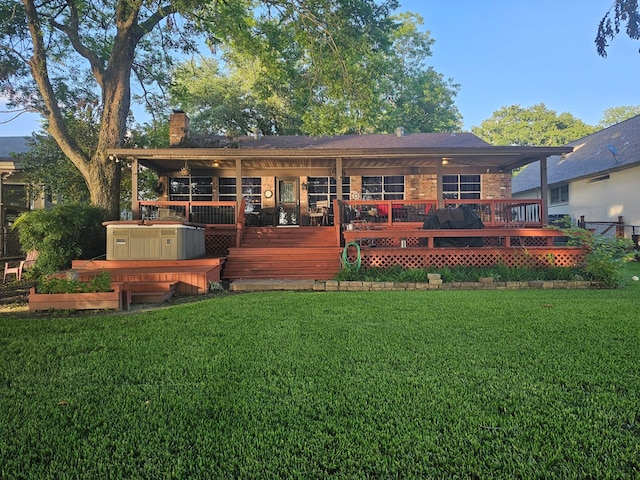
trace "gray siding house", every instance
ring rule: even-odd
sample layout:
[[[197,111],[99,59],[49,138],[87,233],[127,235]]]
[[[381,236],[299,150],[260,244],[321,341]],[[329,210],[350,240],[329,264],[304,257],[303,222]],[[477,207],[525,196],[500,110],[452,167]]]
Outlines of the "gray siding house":
[[[548,200],[548,212],[551,220],[568,214],[576,224],[582,216],[588,222],[617,222],[621,216],[625,225],[624,232],[626,237],[640,233],[640,116],[636,116],[566,145],[573,147],[573,152],[557,156],[552,156],[547,158]],[[528,165],[519,173],[513,177],[512,190],[514,198],[541,198],[540,162],[535,162]]]

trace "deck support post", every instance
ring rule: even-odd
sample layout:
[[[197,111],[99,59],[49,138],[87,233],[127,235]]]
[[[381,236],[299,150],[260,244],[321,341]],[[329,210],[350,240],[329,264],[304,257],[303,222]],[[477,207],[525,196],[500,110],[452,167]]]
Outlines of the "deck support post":
[[[541,196],[542,203],[541,214],[541,220],[543,225],[548,225],[548,189],[547,166],[547,158],[543,156],[540,160],[540,174]]]
[[[437,161],[436,176],[437,208],[440,209],[445,207],[443,195],[443,159],[441,158]]]
[[[242,162],[240,158],[236,158],[235,162],[236,190],[236,213],[235,223],[238,223],[239,216],[243,198],[242,193]]]
[[[137,157],[133,157],[131,160],[131,186],[132,190],[131,195],[132,220],[140,220],[140,212],[139,197],[138,188],[139,190],[138,182],[139,166]]]

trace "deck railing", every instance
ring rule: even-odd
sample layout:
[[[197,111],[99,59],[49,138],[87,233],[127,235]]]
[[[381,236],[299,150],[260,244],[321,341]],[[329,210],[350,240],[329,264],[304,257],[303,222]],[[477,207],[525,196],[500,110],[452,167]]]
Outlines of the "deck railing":
[[[140,201],[140,220],[152,219],[155,220],[159,219],[179,217],[189,222],[211,225],[235,225],[239,219],[236,206],[236,202],[187,202],[165,201]]]
[[[430,213],[434,212],[437,207],[437,200],[387,200],[363,201],[365,200],[334,201],[333,214],[335,224],[347,229],[346,225],[366,222],[379,225],[384,228],[409,226],[406,224],[422,224]],[[139,219],[158,219],[172,217],[178,217],[190,222],[211,225],[235,225],[245,217],[237,211],[236,202],[212,201],[189,202],[173,201],[140,201]],[[487,227],[542,227],[542,201],[538,199],[488,199],[486,200],[445,200],[445,206],[469,205]]]
[[[472,210],[480,217],[485,226],[506,227],[538,227],[543,226],[542,217],[542,199],[500,199],[466,200],[458,200],[446,199],[445,206],[469,205]]]
[[[350,200],[342,202],[341,221],[343,225],[354,224],[366,222],[388,227],[399,226],[408,223],[424,223],[427,216],[437,208],[437,200],[403,200],[381,201],[360,201]],[[485,226],[494,227],[542,227],[542,201],[538,199],[506,199],[468,200],[448,199],[444,202],[447,207],[451,206],[468,205],[480,218]]]

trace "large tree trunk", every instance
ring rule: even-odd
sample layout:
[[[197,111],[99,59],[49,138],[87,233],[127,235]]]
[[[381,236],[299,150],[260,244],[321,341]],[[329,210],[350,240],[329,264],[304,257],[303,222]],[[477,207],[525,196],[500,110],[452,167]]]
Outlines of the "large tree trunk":
[[[115,220],[120,219],[120,188],[121,164],[114,159],[110,160],[104,151],[96,153],[89,164],[87,169],[88,173],[85,178],[90,194],[90,199],[92,204],[105,210],[107,215],[107,220]]]
[[[106,64],[95,53],[90,51],[80,44],[76,22],[70,21],[66,32],[70,39],[73,47],[90,62],[93,74],[102,91],[102,103],[103,109],[96,150],[90,159],[68,132],[49,74],[47,64],[47,51],[35,0],[23,0],[33,44],[33,55],[29,62],[32,74],[46,106],[46,115],[49,125],[49,131],[64,153],[82,173],[89,190],[91,203],[106,210],[108,220],[120,219],[119,193],[120,183],[120,165],[113,159],[108,158],[107,149],[121,147],[126,131],[126,120],[129,112],[131,99],[130,90],[130,78],[136,45],[140,38],[145,33],[135,24],[140,1],[129,2],[119,0],[116,18],[117,33],[115,38],[111,56]],[[74,4],[69,3],[72,18],[78,14]]]

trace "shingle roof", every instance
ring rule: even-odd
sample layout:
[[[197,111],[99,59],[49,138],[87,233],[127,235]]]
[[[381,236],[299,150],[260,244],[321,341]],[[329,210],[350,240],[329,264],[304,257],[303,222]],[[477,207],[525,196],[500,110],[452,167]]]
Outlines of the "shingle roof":
[[[552,156],[547,159],[547,176],[549,185],[565,182],[576,179],[603,174],[610,171],[640,166],[640,115],[629,119],[568,144],[574,148],[573,152],[562,156]],[[525,167],[520,173],[513,178],[512,187],[513,194],[538,188],[540,184],[540,162],[534,162]]]
[[[11,153],[23,153],[28,150],[27,143],[27,137],[0,137],[0,159],[11,160],[12,158]]]
[[[208,148],[217,147],[221,148],[262,149],[303,149],[307,148],[320,149],[332,149],[395,148],[481,147],[489,146],[489,144],[473,134],[469,133],[416,133],[399,136],[392,134],[349,135],[326,137],[289,136],[263,136],[258,139],[250,136],[245,136],[234,139],[230,139],[222,137],[205,137],[195,136],[185,141],[178,147],[201,147]]]

